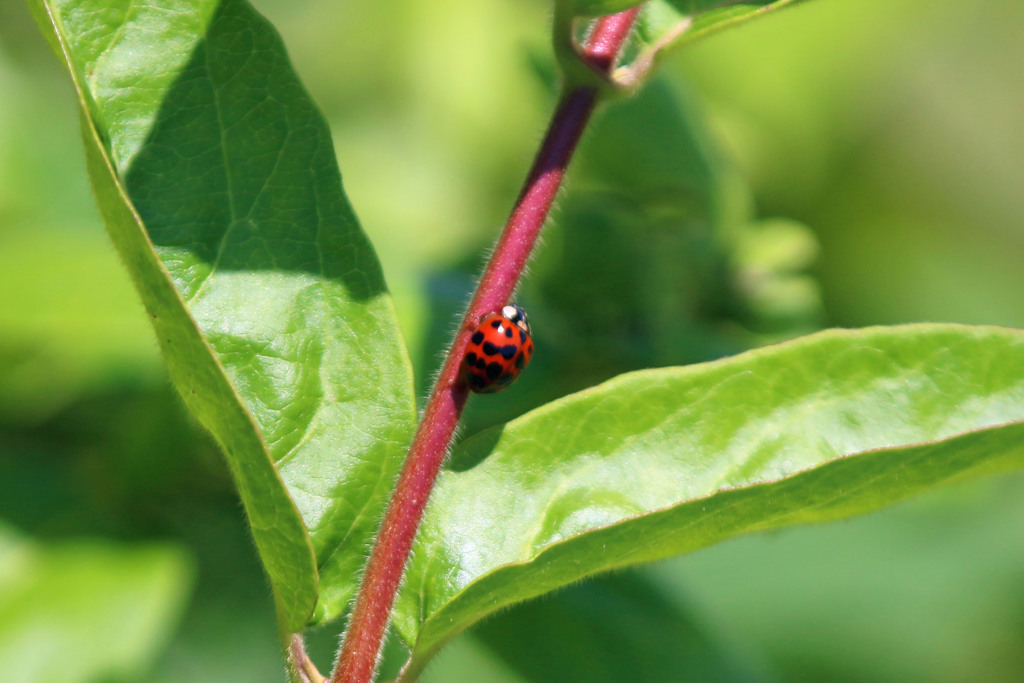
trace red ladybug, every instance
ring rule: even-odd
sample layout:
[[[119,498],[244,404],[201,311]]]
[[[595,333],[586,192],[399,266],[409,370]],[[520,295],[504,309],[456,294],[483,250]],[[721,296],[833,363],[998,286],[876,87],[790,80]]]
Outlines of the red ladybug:
[[[477,393],[494,393],[502,390],[514,382],[524,368],[529,364],[533,351],[531,332],[525,311],[517,305],[508,305],[503,307],[500,313],[493,313],[484,317],[472,335],[461,368],[461,376],[468,384],[471,390]]]

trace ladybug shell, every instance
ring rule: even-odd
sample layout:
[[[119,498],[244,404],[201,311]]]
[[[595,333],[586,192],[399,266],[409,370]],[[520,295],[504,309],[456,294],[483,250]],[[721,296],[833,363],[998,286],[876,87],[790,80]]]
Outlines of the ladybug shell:
[[[475,393],[494,393],[502,390],[514,382],[524,368],[529,364],[533,351],[533,344],[524,312],[519,307],[506,306],[501,313],[493,313],[484,317],[471,337],[462,365],[461,375]]]

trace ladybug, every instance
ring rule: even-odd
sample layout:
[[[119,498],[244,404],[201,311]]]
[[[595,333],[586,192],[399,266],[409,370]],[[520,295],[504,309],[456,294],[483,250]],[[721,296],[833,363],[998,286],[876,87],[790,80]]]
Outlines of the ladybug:
[[[502,390],[514,382],[524,368],[529,364],[533,351],[531,332],[525,311],[517,305],[505,305],[500,312],[489,314],[483,318],[472,335],[463,360],[460,374],[474,393],[494,393]]]

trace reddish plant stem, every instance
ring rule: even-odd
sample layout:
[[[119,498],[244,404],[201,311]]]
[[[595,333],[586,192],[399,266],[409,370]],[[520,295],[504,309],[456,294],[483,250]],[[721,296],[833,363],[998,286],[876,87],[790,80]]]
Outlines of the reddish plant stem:
[[[426,503],[449,446],[468,395],[468,387],[459,377],[459,366],[470,338],[480,318],[503,307],[510,299],[561,184],[569,162],[597,102],[597,91],[589,86],[564,92],[524,186],[466,312],[427,404],[373,547],[344,639],[332,683],[371,683],[393,603]],[[636,8],[596,20],[582,56],[597,71],[609,73],[640,9]]]
[[[607,75],[613,70],[615,63],[641,9],[639,5],[632,9],[599,18],[590,31],[582,57],[596,70]]]

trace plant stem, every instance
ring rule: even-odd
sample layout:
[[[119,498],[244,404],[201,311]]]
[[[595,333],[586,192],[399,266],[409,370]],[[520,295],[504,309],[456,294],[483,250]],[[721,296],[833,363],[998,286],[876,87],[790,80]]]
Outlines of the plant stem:
[[[324,683],[324,679],[306,653],[304,642],[300,634],[290,634],[287,642],[289,666],[291,673],[302,683]]]
[[[564,90],[536,159],[459,328],[427,404],[374,545],[343,641],[332,683],[370,683],[373,678],[391,610],[418,526],[435,480],[446,455],[468,395],[468,387],[459,377],[459,367],[469,340],[480,318],[503,307],[511,298],[564,177],[567,166],[597,102],[597,90],[590,86]],[[596,20],[581,56],[595,71],[610,73],[640,9],[636,8]]]

